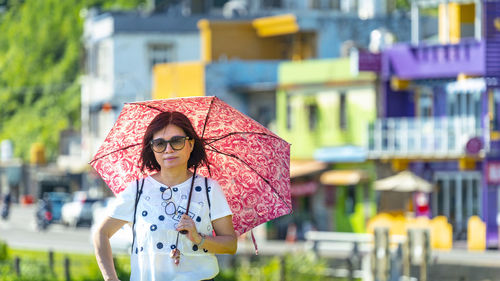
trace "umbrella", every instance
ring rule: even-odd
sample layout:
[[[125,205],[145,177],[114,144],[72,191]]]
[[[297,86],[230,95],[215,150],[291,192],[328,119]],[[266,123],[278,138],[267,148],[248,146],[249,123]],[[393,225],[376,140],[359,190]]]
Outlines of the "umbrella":
[[[128,103],[124,107],[109,134],[90,163],[116,195],[130,182],[146,176],[140,172],[140,154],[143,136],[148,125],[157,114],[167,111],[179,111],[186,115],[192,123],[198,135],[205,140],[209,167],[199,167],[196,173],[216,179],[222,187],[233,214],[233,223],[238,234],[242,234],[258,225],[291,212],[290,173],[290,144],[283,140],[260,124],[217,98],[205,96],[206,97],[191,97]]]
[[[379,180],[375,181],[375,190],[384,191],[412,192],[416,191],[427,192],[427,193],[432,192],[433,187],[432,184],[409,171],[403,171],[395,175]]]

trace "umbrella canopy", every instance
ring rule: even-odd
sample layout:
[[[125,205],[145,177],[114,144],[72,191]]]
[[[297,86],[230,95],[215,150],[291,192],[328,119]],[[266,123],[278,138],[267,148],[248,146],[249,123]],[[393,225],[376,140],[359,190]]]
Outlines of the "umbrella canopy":
[[[290,171],[290,145],[262,125],[215,97],[190,97],[130,103],[126,104],[106,139],[90,163],[116,195],[124,189],[128,183],[145,176],[140,171],[140,153],[142,149],[142,140],[147,127],[157,114],[168,111],[177,111],[186,115],[190,120],[198,135],[205,140],[208,159],[210,163],[208,167],[198,167],[197,173],[210,177],[218,181],[224,192],[233,213],[233,223],[238,234],[242,234],[258,225],[291,212]]]
[[[417,176],[413,173],[409,171],[403,171],[395,175],[388,177],[384,179],[378,180],[374,183],[375,190],[384,191],[412,192],[416,191],[427,192],[427,193],[432,192],[433,187],[431,183]]]

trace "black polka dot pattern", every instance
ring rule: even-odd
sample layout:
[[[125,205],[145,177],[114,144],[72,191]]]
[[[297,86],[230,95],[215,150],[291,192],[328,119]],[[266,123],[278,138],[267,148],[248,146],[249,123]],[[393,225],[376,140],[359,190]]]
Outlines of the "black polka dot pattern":
[[[176,247],[173,243],[170,247],[171,249],[175,249]]]
[[[161,215],[157,218],[161,221],[162,221],[166,218],[162,215]]]
[[[156,245],[158,249],[162,249],[163,247],[163,243],[159,242],[160,243],[156,243],[158,244]]]
[[[163,192],[167,189],[164,187],[160,187],[160,191]]]
[[[195,245],[193,245],[192,250],[194,251],[198,251],[198,247],[195,243]]]
[[[209,250],[203,249],[203,252],[207,253],[208,251]]]
[[[172,190],[175,192],[179,191],[178,190],[177,186],[176,188],[175,186]]]
[[[200,186],[196,186],[195,189],[198,193],[199,192],[202,190],[202,187]]]
[[[155,224],[151,225],[150,230],[152,231],[156,231],[157,229],[157,225],[153,225]]]
[[[142,214],[142,216],[145,216],[143,217],[147,216],[148,212],[147,211],[143,211]]]
[[[199,215],[196,219],[197,222],[201,222],[201,218]]]
[[[208,193],[209,192],[211,191],[211,187],[209,185],[207,188]]]

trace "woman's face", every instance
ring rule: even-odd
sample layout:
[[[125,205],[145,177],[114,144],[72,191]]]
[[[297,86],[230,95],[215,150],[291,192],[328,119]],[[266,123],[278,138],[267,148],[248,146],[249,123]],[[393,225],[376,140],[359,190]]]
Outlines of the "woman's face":
[[[167,125],[166,127],[160,130],[153,135],[153,142],[157,142],[162,143],[161,139],[168,141],[178,139],[175,142],[173,148],[171,143],[166,144],[166,149],[162,152],[157,152],[153,149],[155,156],[156,161],[157,161],[162,169],[166,169],[182,167],[187,169],[187,165],[189,158],[194,146],[194,140],[190,139],[190,140],[185,139],[180,141],[179,142],[179,138],[186,137],[186,133],[179,127],[175,125]],[[182,146],[183,143],[185,145],[180,149],[178,148]]]

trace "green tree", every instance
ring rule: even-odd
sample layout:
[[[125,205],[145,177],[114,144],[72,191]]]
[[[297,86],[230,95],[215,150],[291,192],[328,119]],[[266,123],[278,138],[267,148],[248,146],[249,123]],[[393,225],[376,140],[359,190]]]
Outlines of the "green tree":
[[[396,7],[397,9],[409,11],[411,8],[410,0],[396,0]]]
[[[81,39],[83,28],[82,10],[90,7],[97,6],[104,10],[117,9],[132,9],[144,4],[144,0],[9,0],[5,12],[0,15],[0,139],[11,139],[14,143],[15,155],[27,160],[32,143],[39,142],[45,145],[48,158],[53,160],[57,154],[60,131],[70,128],[78,129],[80,125],[80,82],[82,50]]]

